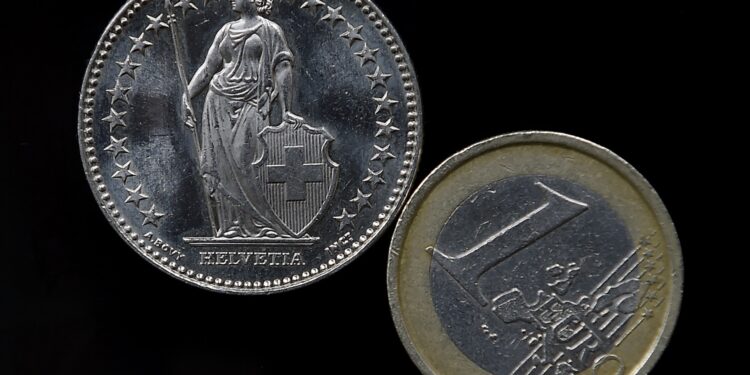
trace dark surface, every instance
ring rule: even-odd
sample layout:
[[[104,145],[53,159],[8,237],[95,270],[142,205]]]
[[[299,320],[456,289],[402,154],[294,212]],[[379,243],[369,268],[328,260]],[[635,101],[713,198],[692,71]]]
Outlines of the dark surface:
[[[392,325],[386,291],[386,264],[389,233],[363,256],[332,277],[305,289],[269,297],[234,297],[207,292],[172,279],[138,257],[116,234],[95,204],[81,167],[76,136],[78,93],[86,66],[99,36],[122,3],[96,0],[28,2],[27,14],[9,11],[3,24],[6,55],[3,59],[2,125],[12,133],[3,140],[3,152],[9,152],[3,177],[6,218],[0,279],[0,374],[159,374],[416,373]],[[682,314],[670,346],[651,374],[677,374],[688,368],[700,374],[696,361],[688,359],[697,337],[708,331],[695,308],[705,299],[694,276],[709,279],[706,268],[696,263],[703,246],[700,215],[696,214],[697,172],[710,173],[698,142],[712,142],[700,132],[713,130],[705,123],[697,130],[699,65],[695,48],[703,37],[700,12],[687,6],[627,8],[613,5],[580,8],[564,2],[550,8],[535,3],[524,6],[486,6],[484,2],[452,4],[433,1],[381,0],[377,3],[395,24],[413,58],[424,98],[425,146],[418,181],[453,153],[494,135],[519,130],[555,130],[581,136],[609,148],[636,166],[657,189],[673,216],[682,241],[686,268],[685,295]]]

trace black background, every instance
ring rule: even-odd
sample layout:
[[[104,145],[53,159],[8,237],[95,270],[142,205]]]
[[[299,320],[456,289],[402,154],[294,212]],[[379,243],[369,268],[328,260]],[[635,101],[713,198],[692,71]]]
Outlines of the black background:
[[[88,60],[104,28],[121,5],[120,1],[30,1],[31,13],[6,12],[3,32],[7,54],[3,59],[2,125],[12,135],[3,139],[3,151],[10,153],[2,180],[7,221],[12,225],[2,238],[0,349],[0,374],[174,374],[417,373],[393,328],[387,297],[385,273],[390,231],[358,260],[322,282],[297,291],[266,297],[237,297],[210,293],[175,280],[145,262],[118,237],[99,210],[87,184],[79,157],[76,130],[78,95]],[[425,141],[418,182],[446,158],[468,146],[495,135],[520,130],[554,130],[585,137],[614,151],[640,170],[655,187],[670,210],[681,237],[687,273],[683,309],[672,342],[651,374],[674,374],[697,365],[688,359],[692,337],[699,331],[693,267],[703,239],[692,198],[699,191],[690,181],[702,157],[694,145],[710,141],[694,130],[701,105],[696,101],[699,68],[696,47],[702,41],[701,14],[687,5],[631,7],[615,5],[577,6],[562,1],[552,7],[536,3],[509,6],[485,2],[378,0],[378,4],[398,29],[413,59],[423,96]]]

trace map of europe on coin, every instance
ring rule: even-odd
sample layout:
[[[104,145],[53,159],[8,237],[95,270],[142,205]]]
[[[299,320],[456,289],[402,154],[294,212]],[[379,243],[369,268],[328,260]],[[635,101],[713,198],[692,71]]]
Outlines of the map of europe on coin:
[[[306,285],[339,269],[371,245],[394,218],[411,186],[421,147],[421,103],[410,60],[397,34],[382,13],[369,1],[327,0],[130,0],[115,17],[100,40],[85,77],[80,105],[79,134],[83,162],[93,191],[105,215],[127,243],[151,263],[179,279],[210,290],[240,294],[268,294]]]

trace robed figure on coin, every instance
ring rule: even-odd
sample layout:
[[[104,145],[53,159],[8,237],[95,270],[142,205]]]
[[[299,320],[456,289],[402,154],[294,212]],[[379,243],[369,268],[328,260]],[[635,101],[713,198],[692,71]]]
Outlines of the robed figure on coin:
[[[270,111],[275,104],[283,114],[283,123],[297,129],[304,120],[291,112],[292,67],[293,57],[280,26],[262,16],[271,11],[272,0],[233,0],[232,9],[241,15],[238,20],[227,23],[216,35],[204,62],[190,82],[184,105],[186,112],[191,111],[187,102],[207,91],[202,116],[200,169],[207,192],[216,237],[231,238],[270,238],[295,236],[277,217],[263,192],[258,169],[252,166],[262,155],[262,146],[259,136],[262,131],[272,125]]]
[[[162,270],[183,281],[213,291],[241,294],[267,294],[298,288],[335,272],[371,246],[396,216],[408,194],[421,152],[421,100],[409,56],[392,26],[371,0],[340,2],[317,0],[162,0],[152,1],[128,0],[102,35],[83,81],[78,128],[82,160],[93,192],[109,221],[135,251]]]

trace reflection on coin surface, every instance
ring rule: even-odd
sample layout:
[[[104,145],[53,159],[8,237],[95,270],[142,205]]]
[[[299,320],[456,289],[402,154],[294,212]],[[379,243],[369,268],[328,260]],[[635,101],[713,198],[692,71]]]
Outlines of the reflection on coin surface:
[[[237,294],[266,294],[303,286],[335,271],[369,247],[395,216],[411,186],[421,147],[421,107],[418,89],[408,56],[389,22],[373,4],[365,0],[132,0],[123,7],[102,36],[85,77],[79,123],[82,156],[87,175],[103,212],[125,241],[151,263],[179,279],[207,289]]]
[[[669,340],[679,308],[682,284],[681,250],[673,224],[658,195],[635,169],[606,149],[581,139],[557,133],[529,132],[498,137],[471,147],[448,160],[427,178],[407,205],[392,241],[388,275],[390,299],[396,326],[411,357],[424,373],[540,375],[565,374],[642,374],[648,372]]]

